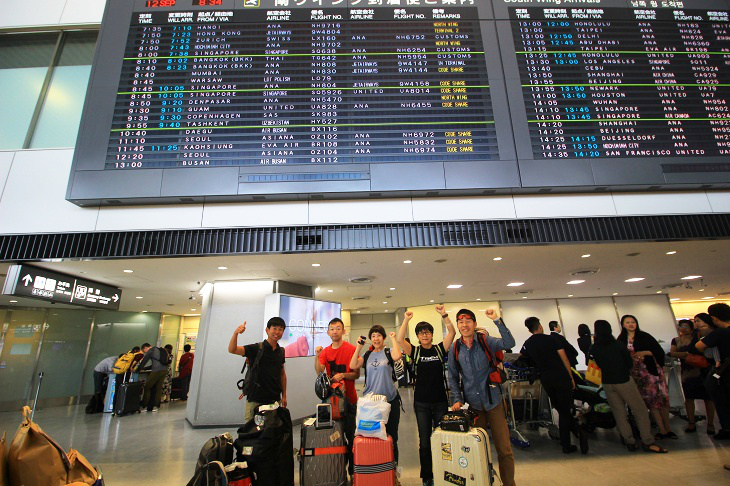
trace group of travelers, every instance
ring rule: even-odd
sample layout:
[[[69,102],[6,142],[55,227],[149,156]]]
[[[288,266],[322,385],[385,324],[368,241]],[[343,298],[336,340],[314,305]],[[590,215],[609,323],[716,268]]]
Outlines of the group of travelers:
[[[158,411],[161,403],[169,401],[171,397],[173,378],[173,346],[168,344],[163,347],[153,346],[149,343],[145,343],[141,346],[135,346],[129,351],[116,356],[109,356],[98,363],[94,369],[94,389],[95,395],[103,395],[106,391],[109,375],[114,374],[116,390],[123,383],[130,380],[133,374],[148,373],[144,381],[143,393],[141,401],[141,411],[152,412]],[[194,357],[190,345],[186,344],[179,362],[179,378],[182,389],[179,396],[181,400],[187,400]]]
[[[489,430],[497,452],[501,480],[505,486],[514,485],[515,465],[501,384],[504,380],[498,355],[515,346],[515,340],[503,321],[492,308],[484,313],[497,327],[500,337],[491,336],[477,325],[477,317],[471,310],[461,309],[456,314],[456,329],[442,304],[435,307],[447,332],[440,343],[433,343],[434,329],[430,323],[421,321],[415,327],[417,346],[406,339],[413,313],[407,310],[398,332],[387,333],[381,325],[375,325],[367,332],[370,345],[364,355],[365,336],[361,336],[354,345],[344,340],[345,326],[340,318],[330,320],[327,333],[332,340],[331,346],[316,348],[315,371],[326,372],[333,382],[344,381],[346,403],[343,419],[348,447],[349,471],[352,475],[352,453],[357,397],[354,381],[359,378],[361,369],[365,377],[363,394],[384,395],[391,406],[386,428],[393,441],[395,462],[398,462],[398,429],[402,404],[394,378],[395,362],[407,356],[412,363],[411,374],[415,384],[413,405],[419,434],[420,476],[425,486],[433,485],[430,435],[447,410],[460,410],[467,405],[474,415],[476,426]],[[593,334],[582,329],[578,343],[580,349],[601,368],[602,385],[620,434],[629,451],[668,452],[656,441],[678,437],[670,428],[668,393],[663,371],[665,353],[655,338],[640,329],[636,316],[624,315],[618,337],[614,337],[610,323],[604,320],[595,321]],[[709,366],[698,373],[683,373],[689,423],[686,432],[696,431],[693,399],[705,399],[708,413],[708,433],[713,432],[711,410],[716,410],[722,427],[714,436],[717,440],[730,438],[730,372],[724,372],[730,362],[730,308],[725,304],[715,304],[692,321],[682,321],[670,354],[686,362],[689,355],[705,356]],[[575,452],[578,448],[571,444],[571,434],[578,436],[582,453],[588,452],[587,436],[574,413],[573,391],[581,377],[575,370],[579,354],[565,339],[557,322],[550,322],[550,333],[546,335],[538,317],[529,317],[524,323],[531,334],[520,352],[538,371],[541,383],[559,417],[560,444],[565,454]],[[236,328],[227,350],[259,363],[260,370],[247,398],[245,421],[252,420],[256,406],[279,401],[283,407],[287,404],[284,349],[277,344],[287,326],[282,318],[274,317],[267,322],[265,342],[239,346],[236,339],[245,331],[246,323]],[[652,436],[650,417],[654,419],[659,431]],[[635,437],[629,420],[634,421],[640,437]]]

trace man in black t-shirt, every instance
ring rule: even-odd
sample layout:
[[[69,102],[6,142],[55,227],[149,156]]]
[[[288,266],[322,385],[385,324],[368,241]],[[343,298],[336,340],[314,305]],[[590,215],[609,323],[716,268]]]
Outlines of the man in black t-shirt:
[[[707,348],[716,347],[719,353],[721,362],[720,368],[713,368],[705,380],[705,386],[715,405],[721,428],[713,438],[720,440],[730,440],[730,363],[730,326],[730,306],[724,303],[719,303],[708,306],[708,313],[717,327],[716,329],[696,343],[695,347],[702,353]]]
[[[414,330],[419,342],[419,346],[414,346],[405,338],[413,312],[409,311],[405,312],[404,319],[397,336],[397,340],[404,353],[410,357],[413,362],[413,371],[415,376],[414,407],[419,436],[419,455],[421,468],[420,476],[424,485],[434,485],[430,441],[432,431],[438,424],[442,416],[448,409],[448,399],[447,395],[444,370],[444,361],[455,336],[456,331],[443,305],[439,305],[435,308],[447,330],[443,341],[437,344],[433,343],[434,327],[426,321],[418,322]]]
[[[581,452],[585,454],[589,450],[585,434],[579,427],[572,414],[573,390],[575,386],[566,352],[553,337],[545,334],[542,325],[537,317],[530,317],[525,320],[525,325],[532,335],[524,344],[521,353],[529,358],[538,370],[542,386],[549,397],[552,407],[558,411],[559,417],[560,442],[564,453],[571,453],[576,451],[577,447],[571,444],[571,430],[580,436]]]
[[[285,369],[285,351],[278,343],[282,336],[286,325],[282,317],[273,317],[268,321],[266,331],[267,339],[260,343],[249,344],[244,346],[237,346],[238,335],[246,331],[246,321],[235,330],[228,346],[229,353],[243,356],[249,360],[249,365],[253,366],[259,352],[264,352],[255,370],[251,370],[254,380],[248,393],[245,412],[245,423],[253,418],[255,408],[260,405],[273,403],[279,400],[283,407],[287,407],[287,396],[286,392],[287,380]]]
[[[562,330],[560,324],[556,321],[549,321],[550,336],[553,337],[558,343],[558,347],[564,350],[570,364],[574,369],[578,363],[577,359],[578,355],[578,351],[573,347],[561,333]]]

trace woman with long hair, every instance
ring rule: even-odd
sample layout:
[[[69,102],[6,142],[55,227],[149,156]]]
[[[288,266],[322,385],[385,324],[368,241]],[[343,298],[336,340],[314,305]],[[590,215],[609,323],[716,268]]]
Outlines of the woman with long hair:
[[[640,393],[659,428],[659,432],[655,436],[656,440],[666,438],[677,439],[677,435],[672,431],[669,422],[669,407],[668,392],[663,370],[665,355],[664,351],[653,336],[640,330],[637,318],[632,315],[624,315],[621,319],[621,332],[617,340],[627,347],[633,359],[631,374],[638,386]]]
[[[631,375],[634,361],[627,348],[613,337],[610,324],[604,320],[598,320],[594,322],[595,342],[589,351],[602,371],[602,384],[620,433],[630,451],[635,451],[639,448],[627,418],[626,405],[630,408],[640,434],[643,449],[648,452],[664,453],[668,451],[654,443],[654,438],[651,434],[651,429],[648,411],[635,382]]]
[[[583,323],[578,326],[577,332],[579,336],[577,342],[580,350],[584,353],[585,359],[585,364],[588,365],[591,346],[593,342],[590,329],[587,324]]]
[[[704,400],[707,415],[707,434],[715,435],[714,424],[715,411],[714,404],[710,399],[704,385],[707,368],[699,368],[688,363],[687,358],[691,355],[702,355],[695,348],[694,344],[698,341],[697,330],[690,319],[681,319],[678,324],[679,337],[672,339],[670,355],[681,360],[681,370],[682,386],[685,398],[685,408],[687,412],[688,424],[685,433],[696,433],[695,414],[695,400]]]
[[[365,343],[362,337],[358,339],[356,348],[350,363],[351,370],[356,371],[364,366],[365,380],[363,395],[371,393],[378,395],[384,395],[391,406],[390,412],[386,426],[386,433],[392,437],[394,450],[394,461],[398,463],[398,429],[400,418],[400,396],[393,380],[394,372],[394,362],[402,358],[402,352],[396,340],[396,332],[390,332],[392,349],[385,347],[386,332],[382,325],[373,325],[369,331],[368,336],[372,344],[370,348],[362,357],[360,352]]]
[[[719,350],[715,347],[704,348],[704,354],[711,366],[703,370],[703,386],[708,395],[708,400],[705,401],[707,413],[707,435],[715,435],[714,418],[716,414],[716,407],[714,401],[711,400],[710,393],[707,387],[707,381],[713,369],[719,367],[721,362]],[[702,339],[718,328],[709,314],[705,313],[699,313],[694,318],[695,329],[698,335],[698,339]],[[717,414],[722,427],[723,421],[727,423],[728,421],[727,417],[721,412]]]

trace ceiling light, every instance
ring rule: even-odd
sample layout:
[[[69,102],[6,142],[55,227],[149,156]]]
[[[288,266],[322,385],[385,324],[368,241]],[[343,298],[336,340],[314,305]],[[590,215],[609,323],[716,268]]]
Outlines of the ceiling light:
[[[194,308],[189,309],[192,311],[196,311],[198,309]]]
[[[221,270],[226,270],[229,268],[225,266],[219,266],[218,269]]]
[[[680,298],[671,298],[670,301],[676,301],[680,300]]]
[[[571,280],[566,283],[570,285],[575,285],[580,284],[585,282],[585,280]]]
[[[355,311],[358,313],[362,312],[358,310],[359,311]]]
[[[432,299],[431,301],[430,299],[430,303],[433,303],[436,302]]]
[[[316,287],[315,290],[316,291],[320,291],[321,290],[320,287]]]
[[[451,284],[446,287],[449,289],[458,289],[462,287],[462,284]]]
[[[689,280],[702,278],[702,276],[698,275],[691,275],[680,278],[683,280]]]
[[[136,296],[136,299],[143,299],[143,296]]]
[[[16,303],[19,301],[15,300],[11,300],[8,302],[12,303]]]
[[[396,288],[392,287],[390,288],[391,292],[392,290],[396,290]]]
[[[573,297],[573,294],[569,294],[568,297]]]
[[[675,251],[670,251],[666,252],[666,255],[672,255],[678,253]]]
[[[704,300],[712,299],[715,297],[711,296],[707,296],[702,298]]]
[[[527,297],[525,296],[523,296],[522,299],[527,299]]]
[[[591,256],[590,254],[585,254],[581,255],[581,258],[587,258]]]
[[[334,290],[332,289],[328,289],[327,292],[330,293],[334,292]]]
[[[385,311],[384,309],[384,312],[388,312],[387,308]]]
[[[405,264],[409,264],[413,262],[410,260],[404,260],[403,263]]]
[[[502,257],[496,257],[492,259],[495,261],[501,261],[502,259]]]
[[[481,299],[479,298],[477,298],[476,301],[481,301]]]
[[[625,280],[625,282],[631,283],[632,282],[636,282],[644,280],[646,278],[640,277],[633,277],[635,278],[630,278]]]
[[[125,273],[134,273],[134,271],[130,269],[126,269],[122,271]]]
[[[149,311],[146,310],[144,310],[140,312],[144,313],[147,313]]]
[[[611,295],[615,296],[618,295],[618,292],[615,292]]]
[[[655,293],[659,294],[663,292],[662,291],[660,290]]]
[[[514,287],[516,287],[524,285],[524,282],[513,282],[508,284],[507,285],[507,286]]]
[[[697,291],[703,292],[706,290],[703,288],[701,289],[700,289]]]
[[[312,263],[311,266],[314,267],[320,267],[320,264],[318,263]]]
[[[388,302],[387,301],[383,301],[383,304],[388,304]]]

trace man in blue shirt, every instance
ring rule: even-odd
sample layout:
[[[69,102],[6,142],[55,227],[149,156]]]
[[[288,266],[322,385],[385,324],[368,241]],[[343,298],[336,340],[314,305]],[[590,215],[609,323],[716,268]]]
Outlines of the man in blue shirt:
[[[490,373],[497,372],[496,368],[487,355],[486,351],[477,340],[476,329],[476,315],[468,309],[461,309],[456,316],[457,327],[461,336],[450,349],[448,363],[448,380],[451,393],[452,410],[460,410],[465,403],[469,403],[469,408],[477,414],[476,425],[486,430],[489,423],[498,456],[500,476],[505,486],[514,486],[514,460],[500,386],[489,379]],[[484,338],[493,356],[499,351],[512,348],[515,344],[515,340],[495,310],[489,308],[486,312],[487,317],[493,320],[502,338],[488,336]],[[458,366],[455,357],[455,350],[458,346]],[[460,377],[462,386],[460,389]]]

